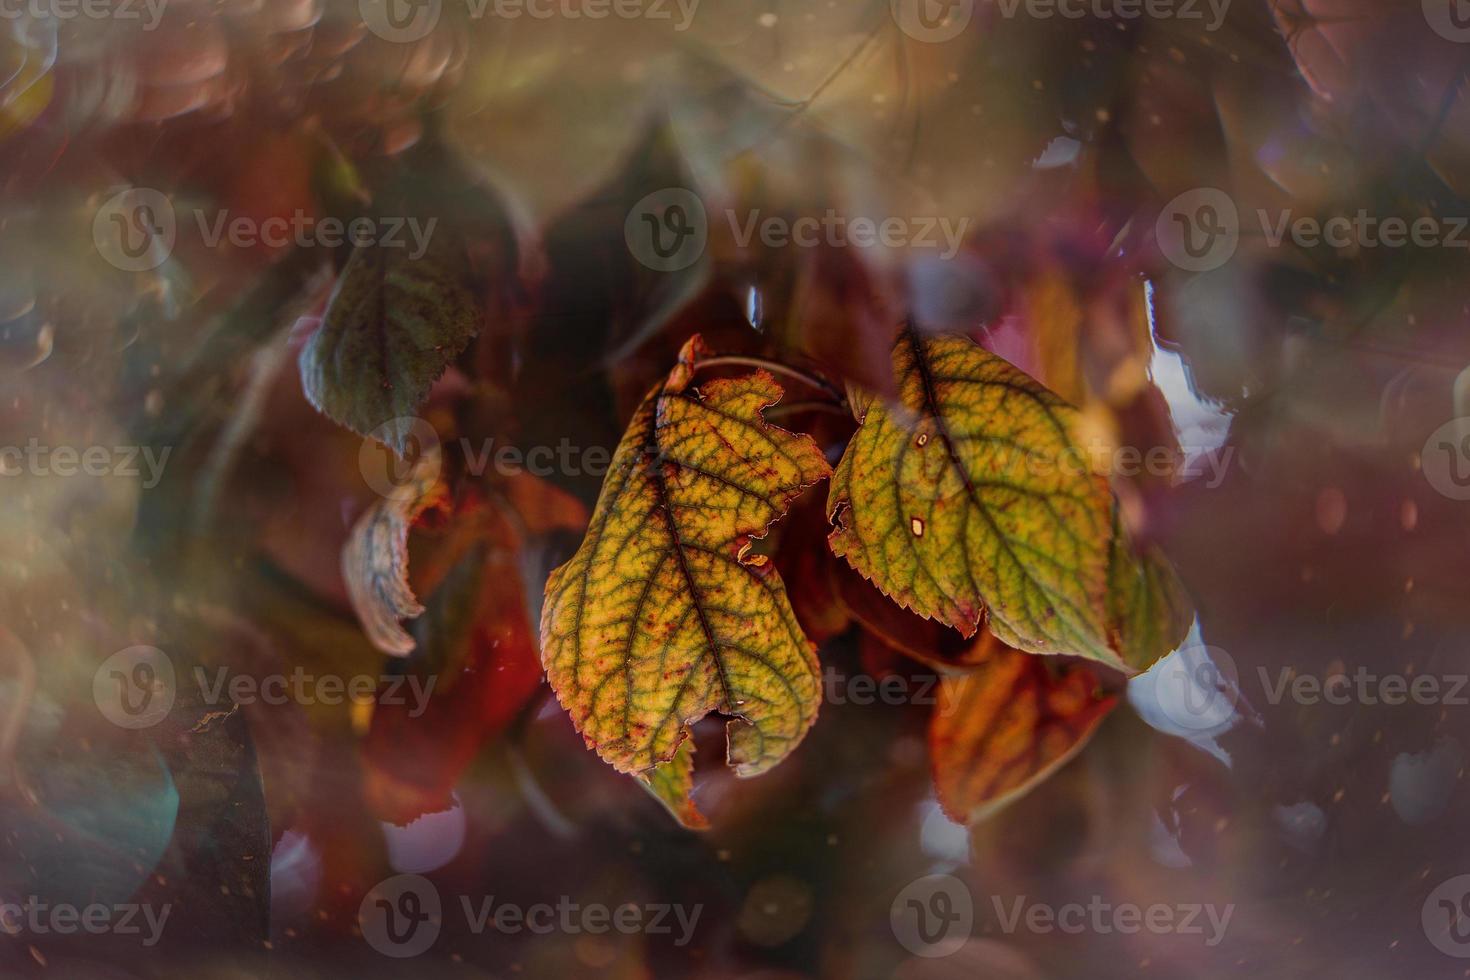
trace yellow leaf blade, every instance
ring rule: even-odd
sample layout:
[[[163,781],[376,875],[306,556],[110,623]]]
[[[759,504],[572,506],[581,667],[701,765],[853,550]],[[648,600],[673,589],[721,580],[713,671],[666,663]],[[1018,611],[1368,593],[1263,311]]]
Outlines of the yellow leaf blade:
[[[641,772],[671,760],[694,722],[713,710],[730,717],[728,760],[740,776],[756,775],[774,765],[793,749],[816,718],[820,677],[813,648],[800,631],[780,577],[764,557],[747,555],[750,539],[761,537],[802,490],[829,475],[829,467],[812,440],[765,423],[762,412],[778,401],[783,391],[767,372],[690,387],[694,371],[707,353],[696,336],[686,345],[667,381],[644,398],[617,449],[586,537],[575,556],[549,577],[542,623],[542,653],[549,681],[589,745],[620,772]]]
[[[1005,642],[1027,652],[1083,655],[1117,666],[1122,663],[1107,645],[1105,605],[1111,526],[1111,497],[1104,481],[1091,472],[1073,439],[1076,411],[1027,375],[963,337],[925,338],[905,330],[892,352],[900,403],[859,398],[853,403],[860,425],[834,474],[827,512],[836,526],[830,539],[833,550],[902,606],[973,635],[988,606],[990,628]]]

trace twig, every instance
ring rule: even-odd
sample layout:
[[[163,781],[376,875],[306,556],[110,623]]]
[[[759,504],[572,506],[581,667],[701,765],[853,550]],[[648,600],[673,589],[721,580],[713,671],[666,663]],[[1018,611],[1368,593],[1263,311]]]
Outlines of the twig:
[[[758,357],[739,355],[717,355],[699,361],[697,365],[699,369],[714,367],[753,367],[762,369],[791,378],[829,395],[837,405],[845,406],[847,402],[844,394],[834,385],[817,375],[783,363]]]

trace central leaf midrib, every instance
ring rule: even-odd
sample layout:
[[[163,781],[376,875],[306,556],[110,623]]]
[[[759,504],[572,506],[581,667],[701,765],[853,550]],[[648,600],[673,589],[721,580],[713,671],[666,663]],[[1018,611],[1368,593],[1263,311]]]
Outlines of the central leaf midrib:
[[[1021,575],[1035,586],[1050,595],[1052,590],[1044,586],[1025,570],[1025,566],[981,499],[959,455],[939,405],[934,381],[923,343],[911,326],[903,332],[909,344],[919,376],[924,404],[934,421],[938,436],[943,441],[950,464],[958,474],[972,503]],[[1076,606],[1066,596],[1056,595],[1063,604]],[[1028,614],[1028,619],[1035,619]]]
[[[723,709],[726,714],[734,714],[736,706],[717,641],[687,561],[682,534],[657,457],[648,460],[651,481],[658,497],[659,506],[665,513],[678,566],[697,616],[716,669],[722,692]],[[648,445],[658,448],[657,429],[657,408],[650,416]],[[687,673],[672,709],[677,711],[678,701],[687,687],[689,677]]]

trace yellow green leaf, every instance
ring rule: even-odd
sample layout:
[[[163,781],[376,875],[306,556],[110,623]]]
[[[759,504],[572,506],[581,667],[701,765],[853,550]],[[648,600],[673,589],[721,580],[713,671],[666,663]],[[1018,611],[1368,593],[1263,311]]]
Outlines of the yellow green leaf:
[[[801,633],[777,570],[764,556],[750,554],[751,539],[762,537],[802,490],[829,475],[830,469],[812,439],[766,424],[762,413],[780,399],[783,390],[766,371],[692,387],[693,373],[708,353],[696,336],[682,349],[677,367],[639,406],[617,450],[584,540],[573,558],[550,576],[541,626],[543,661],[551,686],[590,746],[619,771],[639,772],[672,760],[692,723],[714,710],[728,717],[728,760],[739,776],[755,775],[773,766],[794,748],[814,721],[819,701],[819,675],[813,647]]]
[[[694,742],[686,739],[680,746],[673,760],[657,767],[634,775],[653,797],[658,800],[681,825],[690,829],[706,829],[709,825],[707,819],[692,801]]]
[[[1079,655],[1122,666],[1107,644],[1105,605],[1111,526],[1111,497],[1105,482],[1091,471],[1074,440],[1075,410],[1022,371],[963,337],[925,338],[905,329],[892,353],[900,400],[896,405],[856,392],[852,401],[859,426],[833,476],[828,505],[832,550],[904,607],[973,635],[988,607],[988,626],[1004,642],[1026,652]]]
[[[1109,575],[1108,607],[1113,647],[1130,668],[1144,670],[1182,643],[1194,619],[1193,604],[1171,563],[1156,547],[1150,547],[1140,554],[1135,552],[1121,523],[1114,533]]]
[[[1023,653],[1004,645],[988,632],[978,644],[979,665],[971,672],[943,677],[938,707],[931,717],[929,732],[931,763],[941,807],[955,820],[970,823],[986,818],[1025,794],[1072,758],[1085,744],[1116,703],[1116,697],[1102,693],[1093,670],[1083,662],[1060,662]]]

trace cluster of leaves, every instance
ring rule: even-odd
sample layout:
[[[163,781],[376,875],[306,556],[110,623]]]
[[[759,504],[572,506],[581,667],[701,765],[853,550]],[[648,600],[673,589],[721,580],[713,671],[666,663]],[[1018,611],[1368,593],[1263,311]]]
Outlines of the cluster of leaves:
[[[901,606],[972,636],[986,627],[965,671],[955,676],[931,732],[942,795],[951,812],[966,818],[1026,788],[1076,750],[1112,704],[1088,666],[1049,667],[1025,654],[1067,655],[1130,674],[1174,647],[1190,623],[1187,601],[1167,565],[1155,553],[1137,558],[1118,527],[1106,481],[1075,466],[1074,411],[1035,381],[966,338],[927,338],[905,328],[893,349],[897,403],[854,389],[850,397],[858,428],[833,472],[811,438],[788,433],[762,418],[783,393],[768,371],[691,387],[695,372],[712,359],[697,336],[687,343],[668,379],[649,393],[628,428],[581,550],[549,580],[542,622],[543,657],[551,684],[591,746],[614,768],[643,775],[675,814],[688,814],[691,756],[680,751],[693,723],[712,710],[728,717],[729,762],[743,777],[764,772],[790,753],[816,718],[820,697],[816,648],[801,632],[778,572],[751,547],[804,489],[829,476],[830,549]]]
[[[877,589],[862,604],[892,601],[909,623],[934,622],[964,638],[963,652],[943,658],[945,706],[930,728],[940,795],[951,814],[968,820],[1023,792],[1076,752],[1116,701],[1104,680],[1142,670],[1181,641],[1193,612],[1167,561],[1130,543],[1106,478],[1084,464],[1077,410],[1033,378],[965,336],[932,334],[909,325],[893,331],[890,382],[881,394],[849,379],[847,392],[793,364],[717,354],[695,332],[684,343],[666,377],[643,396],[619,442],[580,547],[546,582],[538,653],[551,687],[590,746],[614,769],[636,776],[687,826],[705,822],[689,798],[693,783],[692,725],[712,712],[727,718],[728,762],[740,777],[764,773],[792,752],[816,720],[821,699],[819,662],[771,555],[755,548],[804,492],[827,479],[828,548]],[[417,258],[360,248],[345,262],[321,320],[300,351],[303,388],[315,407],[359,434],[380,440],[410,468],[398,491],[364,511],[344,549],[343,570],[350,598],[373,645],[393,657],[413,654],[417,641],[399,624],[426,612],[410,585],[410,535],[429,518],[449,524],[448,538],[462,537],[463,476],[413,432],[432,388],[480,332],[480,294],[462,237]],[[785,393],[775,374],[793,376],[854,420],[850,437],[824,445],[766,419]],[[569,504],[549,526],[581,526],[581,515]],[[495,604],[504,619],[517,620],[519,601]],[[524,512],[510,505],[497,520],[525,522]]]

